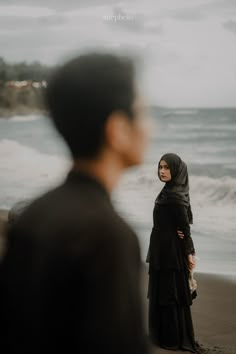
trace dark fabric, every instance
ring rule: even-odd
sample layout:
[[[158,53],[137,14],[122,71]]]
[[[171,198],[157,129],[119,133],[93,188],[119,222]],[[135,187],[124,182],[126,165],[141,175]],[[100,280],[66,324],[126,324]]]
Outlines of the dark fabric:
[[[160,287],[162,288],[169,279],[173,277],[173,272],[163,274],[154,271],[150,273],[149,293],[150,291],[149,300],[149,332],[151,340],[157,345],[164,348],[176,350],[178,349],[187,350],[193,352],[197,351],[194,337],[194,333],[190,308],[188,305],[181,304],[181,299],[177,297],[181,296],[182,290],[180,285],[176,286],[176,292],[172,292],[172,286],[167,286],[171,290],[172,296],[169,297],[167,292],[166,297],[160,296]],[[176,280],[181,280],[181,275],[179,274],[175,274]],[[165,276],[167,280],[163,280]]]
[[[149,272],[149,278],[148,297],[150,301],[154,301],[153,299],[154,297],[156,302],[161,306],[178,305],[183,306],[187,306],[192,304],[192,299],[191,294],[188,283],[188,271],[174,271],[170,270],[164,271],[156,271],[150,267]]]
[[[150,243],[147,258],[147,262],[149,262],[149,284],[148,288],[149,308],[149,332],[152,340],[158,345],[167,348],[195,351],[195,343],[190,308],[192,300],[189,284],[189,273],[187,261],[187,255],[195,253],[193,242],[191,237],[189,220],[186,206],[181,204],[161,204],[155,203],[153,214],[153,226],[150,238]],[[178,229],[183,231],[185,237],[181,240],[177,234]]]
[[[69,174],[65,183],[37,200],[25,210],[15,225],[8,231],[8,249],[1,267],[0,291],[1,295],[1,348],[4,353],[44,354],[63,353],[91,353],[100,352],[104,354],[140,354],[149,353],[143,323],[140,284],[140,251],[136,235],[116,213],[104,188],[93,178],[74,171]]]
[[[166,162],[170,170],[171,176],[171,181],[167,182],[156,199],[156,203],[161,204],[178,204],[186,206],[188,214],[189,222],[191,225],[193,222],[193,217],[190,203],[189,190],[189,183],[188,172],[186,164],[181,159],[178,155],[171,153],[162,156],[159,162],[158,169],[158,175],[160,179],[159,168],[160,163],[163,159]]]
[[[147,260],[153,269],[158,270],[162,269],[166,270],[169,269],[180,270],[185,268],[187,255],[192,254],[196,254],[191,236],[190,227],[187,212],[187,208],[184,206],[179,204],[171,205],[163,205],[155,204],[153,212],[153,226],[150,238],[150,242]],[[181,240],[177,234],[178,229],[184,233],[184,238]]]

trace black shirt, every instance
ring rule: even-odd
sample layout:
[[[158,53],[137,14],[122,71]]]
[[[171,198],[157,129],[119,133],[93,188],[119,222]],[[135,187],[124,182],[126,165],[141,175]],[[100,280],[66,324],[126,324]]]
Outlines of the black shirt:
[[[7,346],[7,353],[37,354],[42,353],[91,353],[100,352],[104,354],[144,354],[148,351],[142,313],[142,304],[140,292],[140,251],[136,235],[118,215],[113,208],[108,194],[101,184],[92,177],[73,171],[62,185],[39,198],[28,207],[19,220],[8,232],[8,249],[1,267],[1,322],[3,326],[1,343]]]

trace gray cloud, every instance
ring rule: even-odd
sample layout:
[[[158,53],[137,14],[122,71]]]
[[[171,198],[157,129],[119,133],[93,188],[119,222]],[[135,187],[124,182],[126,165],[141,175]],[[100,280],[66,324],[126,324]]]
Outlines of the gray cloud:
[[[236,21],[230,20],[231,21],[227,21],[223,23],[223,27],[231,32],[235,33],[236,35]]]
[[[13,5],[14,6],[23,6],[38,7],[42,6],[45,7],[61,12],[61,11],[70,10],[86,7],[90,7],[106,5],[112,5],[116,3],[118,1],[114,0],[66,0],[68,1],[62,0],[40,0],[36,1],[32,0],[21,0],[20,4],[19,5],[19,0],[0,0],[0,4],[9,6]],[[133,0],[128,0],[126,1],[130,2]]]
[[[178,8],[177,6],[175,10],[170,10],[167,14],[169,17],[177,19],[181,21],[199,21],[206,18],[210,16],[219,15],[236,14],[236,0],[207,0],[203,3],[199,4],[193,7],[188,7]]]
[[[147,80],[144,86],[149,87],[149,95],[155,100],[157,96],[156,89],[158,81],[159,90],[158,97],[162,97],[167,102],[177,102],[179,98],[184,103],[205,101],[211,91],[211,99],[218,104],[218,96],[223,105],[231,100],[235,104],[234,94],[235,86],[231,79],[235,72],[235,61],[236,55],[233,36],[227,31],[236,32],[236,23],[235,19],[236,9],[236,0],[197,0],[192,2],[184,0],[173,1],[170,7],[170,1],[142,0],[123,0],[120,4],[115,0],[37,0],[0,0],[0,40],[1,56],[10,61],[28,61],[39,60],[44,63],[53,64],[64,58],[87,48],[100,48],[133,54],[143,58]],[[134,18],[129,20],[107,21],[103,17],[110,14],[115,16],[124,15],[130,15]],[[1,9],[4,5],[9,16],[1,16]],[[223,86],[227,95],[221,95]],[[196,85],[202,88],[196,92]],[[10,5],[17,7],[11,11]],[[220,73],[220,77],[216,78],[216,72]],[[178,95],[182,89],[182,95]],[[15,12],[15,17],[11,12]]]
[[[116,6],[113,9],[113,13],[110,20],[104,20],[107,25],[111,26],[115,29],[116,28],[136,33],[140,33],[161,34],[163,33],[163,28],[162,24],[158,23],[158,21],[155,17],[154,19],[135,12],[131,12],[127,13],[123,8]]]
[[[186,8],[178,9],[174,11],[173,10],[171,15],[170,13],[170,17],[183,21],[198,21],[204,19],[204,18],[206,15],[206,13],[204,13],[204,9],[200,7],[196,8],[196,7],[192,8]]]
[[[236,1],[234,0],[212,0],[209,2],[202,6],[202,7],[205,12],[206,10],[209,15],[213,14],[217,14],[221,16],[225,15],[229,15],[236,14]]]
[[[59,26],[63,25],[66,23],[68,23],[68,19],[62,14],[55,14],[51,16],[50,16],[28,17],[23,16],[19,17],[13,16],[15,17],[8,17],[0,16],[0,30],[3,31],[10,30],[8,31],[28,30],[41,29],[43,25],[44,26],[48,27]]]

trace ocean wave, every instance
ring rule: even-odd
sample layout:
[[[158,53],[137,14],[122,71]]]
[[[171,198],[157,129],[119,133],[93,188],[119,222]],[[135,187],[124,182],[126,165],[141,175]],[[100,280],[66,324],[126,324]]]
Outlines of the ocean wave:
[[[217,178],[213,178],[206,176],[202,176],[190,175],[190,194],[192,201],[197,204],[218,204],[222,203],[222,205],[229,204],[236,204],[236,178],[228,176]],[[120,188],[125,188],[126,191],[136,191],[138,194],[140,190],[148,195],[152,195],[154,196],[158,194],[163,186],[163,184],[159,181],[158,177],[154,174],[152,169],[152,173],[139,173],[138,175],[134,173],[128,176],[124,179]]]
[[[191,186],[191,190],[192,194],[196,200],[210,201],[210,202],[226,204],[236,204],[236,179],[228,176],[226,176],[216,179],[205,176],[192,176],[190,180]]]
[[[19,116],[17,115],[9,119],[10,122],[26,122],[33,121],[43,118],[43,116],[41,115],[31,115]]]
[[[6,205],[9,207],[16,202],[22,199],[29,198],[43,191],[60,182],[69,167],[70,162],[67,160],[57,156],[53,155],[44,154],[32,148],[11,140],[5,139],[0,140],[0,183],[1,187],[0,194],[0,206]]]
[[[199,111],[194,109],[179,109],[175,110],[172,110],[162,113],[162,116],[177,116],[182,115],[180,116],[187,115],[194,115],[198,114]]]
[[[32,148],[11,140],[4,139],[0,141],[0,182],[1,186],[0,197],[0,203],[10,205],[9,201],[22,199],[31,194],[50,187],[63,178],[70,166],[70,160],[61,156],[45,154]],[[192,174],[190,177],[190,195],[193,202],[199,204],[213,205],[217,204],[228,205],[236,204],[236,178],[228,176],[221,176],[217,178],[201,175]],[[118,188],[122,195],[124,194],[132,203],[132,198],[139,198],[139,195],[151,202],[160,191],[163,185],[159,180],[157,176],[157,168],[156,164],[151,163],[142,165],[141,167],[130,170],[123,176],[119,184]]]

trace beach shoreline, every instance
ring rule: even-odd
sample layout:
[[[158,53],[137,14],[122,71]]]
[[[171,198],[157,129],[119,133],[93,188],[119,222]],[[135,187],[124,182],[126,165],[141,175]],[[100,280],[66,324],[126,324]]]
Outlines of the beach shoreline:
[[[44,109],[37,108],[33,108],[22,105],[23,106],[16,107],[18,108],[9,109],[2,107],[0,107],[0,119],[10,119],[17,116],[28,117],[29,117],[34,114],[35,115],[47,115],[47,111]]]
[[[231,277],[214,274],[200,273],[196,272],[195,277],[198,283],[198,297],[193,301],[192,312],[196,340],[203,346],[205,354],[236,354],[236,277]],[[142,293],[144,301],[144,306],[145,322],[147,327],[148,302],[147,297],[148,275],[148,268],[146,264],[143,264],[142,275]],[[0,250],[2,254],[4,239],[3,234],[5,225],[7,221],[8,211],[6,210],[0,210]],[[153,354],[169,354],[174,352],[154,347],[153,348]],[[181,353],[181,351],[175,351],[175,353]]]
[[[197,281],[198,287],[197,291],[198,293],[197,297],[194,301],[191,308],[196,341],[203,347],[203,353],[210,354],[236,354],[236,277],[226,276],[221,275],[195,272],[194,277]],[[147,297],[148,275],[148,269],[147,265],[143,265],[143,274],[142,287],[145,306],[146,326],[148,319],[148,301]],[[153,347],[153,354],[170,354],[174,351],[165,350],[157,347]],[[187,352],[175,351],[174,353],[189,353]]]

